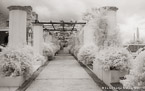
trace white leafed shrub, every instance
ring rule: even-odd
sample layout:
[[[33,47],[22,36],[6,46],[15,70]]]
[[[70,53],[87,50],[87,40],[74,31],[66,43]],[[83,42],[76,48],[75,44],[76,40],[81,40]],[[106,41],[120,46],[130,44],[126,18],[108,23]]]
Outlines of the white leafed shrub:
[[[129,75],[124,76],[127,78],[125,80],[121,80],[121,84],[122,83],[124,87],[129,88],[133,88],[137,87],[141,88],[145,86],[145,51],[141,52],[132,62],[132,67],[130,71]]]
[[[88,64],[94,61],[96,52],[98,51],[96,45],[92,45],[94,44],[90,45],[83,45],[80,49],[78,53],[78,57],[77,55],[79,61],[82,61]]]
[[[43,55],[46,56],[53,57],[54,55],[54,51],[51,44],[44,43],[43,48]]]
[[[35,55],[34,57],[34,61],[37,61],[35,62],[40,61],[44,61],[45,59],[45,57],[39,54],[40,55]]]
[[[73,46],[70,46],[70,49],[69,51],[72,55],[73,53]]]
[[[99,51],[97,55],[96,56],[95,62],[96,61],[97,61],[101,63],[104,70],[128,70],[130,67],[130,62],[132,58],[132,57],[126,49],[118,47],[108,47],[104,49]]]
[[[43,46],[43,55],[45,56],[54,57],[55,53],[59,50],[60,50],[60,46],[50,42],[51,43],[44,43]]]
[[[78,54],[80,49],[82,46],[80,45],[74,47],[74,52],[73,53],[76,58]]]
[[[76,46],[70,46],[70,53],[74,55],[75,47]]]
[[[32,72],[32,65],[33,57],[31,53],[31,49],[30,51],[28,48],[29,47],[25,47],[21,49],[14,49],[8,48],[4,49],[0,55],[0,75],[3,76],[11,76],[13,77],[18,76],[22,76],[22,75],[27,79],[31,76]],[[28,49],[29,51],[28,53]]]

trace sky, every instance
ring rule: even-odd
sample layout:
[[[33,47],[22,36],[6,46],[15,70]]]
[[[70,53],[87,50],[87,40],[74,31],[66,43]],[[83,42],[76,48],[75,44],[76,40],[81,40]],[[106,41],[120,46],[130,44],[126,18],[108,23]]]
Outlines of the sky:
[[[48,21],[53,20],[57,21],[62,20],[80,20],[81,17],[84,12],[92,8],[98,8],[104,6],[115,6],[119,8],[119,9],[117,12],[117,23],[120,28],[120,32],[122,37],[123,43],[125,43],[134,38],[133,37],[133,36],[137,29],[137,27],[139,28],[140,32],[140,39],[144,39],[145,40],[145,0],[0,0],[0,12],[2,12],[7,15],[8,15],[8,11],[7,7],[13,5],[30,5],[33,7],[33,11],[34,11],[39,14],[39,19],[42,21]]]

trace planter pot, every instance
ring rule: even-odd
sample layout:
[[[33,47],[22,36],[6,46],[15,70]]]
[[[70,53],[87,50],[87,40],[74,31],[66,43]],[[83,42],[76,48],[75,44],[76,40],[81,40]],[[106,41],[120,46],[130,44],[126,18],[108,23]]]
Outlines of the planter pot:
[[[16,77],[0,77],[0,87],[18,87],[23,84],[24,80],[25,81],[23,77],[24,76],[18,76]]]
[[[93,64],[93,71],[100,80],[103,80],[103,71],[102,66],[98,63],[100,62],[94,61]]]
[[[124,77],[127,73],[128,75],[128,71],[123,70],[125,71],[112,70],[108,70],[108,71],[103,70],[103,82],[110,86],[110,83],[114,83],[119,82],[121,77]]]

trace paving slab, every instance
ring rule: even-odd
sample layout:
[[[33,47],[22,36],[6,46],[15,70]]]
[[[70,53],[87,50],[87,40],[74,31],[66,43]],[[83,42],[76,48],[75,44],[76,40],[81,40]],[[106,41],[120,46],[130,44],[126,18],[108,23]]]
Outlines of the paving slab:
[[[74,56],[66,55],[58,55],[54,60],[50,61],[50,62],[39,75],[26,91],[102,91],[101,89],[93,80],[88,74],[79,64],[73,57]]]

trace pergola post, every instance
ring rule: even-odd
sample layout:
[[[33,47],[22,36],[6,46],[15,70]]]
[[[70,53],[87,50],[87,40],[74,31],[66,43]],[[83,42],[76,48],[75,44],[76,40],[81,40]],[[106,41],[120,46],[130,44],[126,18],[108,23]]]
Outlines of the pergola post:
[[[52,36],[49,32],[45,32],[46,36],[45,37],[45,41],[46,43],[50,43],[52,40]]]
[[[100,12],[101,12],[103,17],[106,19],[107,25],[108,35],[113,36],[111,34],[117,27],[117,22],[116,13],[118,9],[119,8],[115,7],[105,6],[107,7],[102,7],[100,8]]]
[[[9,12],[9,39],[8,46],[12,47],[13,48],[19,48],[24,46],[25,44],[26,46],[26,34],[27,18],[27,11],[30,9],[26,6],[10,6],[9,8],[8,6]]]
[[[43,53],[43,45],[44,41],[43,36],[43,25],[39,24],[34,24],[33,27],[33,44],[34,52],[35,54],[33,55],[38,55],[38,54],[42,55]]]

